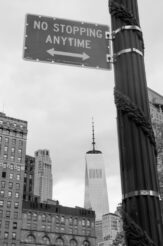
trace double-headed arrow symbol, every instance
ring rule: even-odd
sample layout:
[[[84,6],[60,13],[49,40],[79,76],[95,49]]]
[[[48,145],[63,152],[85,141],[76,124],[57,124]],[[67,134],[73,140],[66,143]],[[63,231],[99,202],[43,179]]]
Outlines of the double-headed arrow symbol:
[[[48,53],[52,56],[56,55],[65,56],[73,57],[82,58],[83,61],[88,59],[91,57],[89,56],[84,52],[82,54],[76,53],[65,52],[61,51],[57,51],[53,48],[46,51]]]

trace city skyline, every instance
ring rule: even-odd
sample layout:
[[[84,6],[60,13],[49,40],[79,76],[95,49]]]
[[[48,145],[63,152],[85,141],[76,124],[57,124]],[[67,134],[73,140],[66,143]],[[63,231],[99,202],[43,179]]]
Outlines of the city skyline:
[[[28,121],[28,133],[27,154],[33,156],[36,149],[46,148],[50,150],[53,166],[53,178],[54,182],[53,191],[53,198],[59,200],[60,204],[71,206],[84,206],[84,180],[85,152],[90,149],[91,143],[91,119],[93,115],[96,123],[96,131],[97,147],[103,152],[106,171],[110,209],[111,213],[115,210],[117,205],[121,200],[121,195],[118,151],[116,119],[116,112],[113,95],[114,85],[114,72],[89,69],[79,68],[68,66],[29,62],[23,60],[23,44],[25,24],[25,16],[27,13],[36,14],[74,20],[105,24],[110,26],[110,16],[108,10],[108,1],[93,0],[85,1],[77,0],[61,1],[53,0],[36,0],[34,4],[32,0],[27,2],[24,0],[7,1],[0,0],[1,9],[0,22],[1,28],[0,63],[1,67],[0,82],[1,87],[0,98],[0,111],[3,111],[8,115]],[[159,24],[163,23],[162,11],[163,3],[159,0],[157,2],[157,11],[153,11],[153,0],[148,0],[148,13],[147,10],[147,1],[139,1],[140,23],[144,34],[145,50],[145,62],[148,86],[163,96],[163,89],[162,82],[163,78],[162,69],[162,60],[160,55],[163,50],[163,38]]]

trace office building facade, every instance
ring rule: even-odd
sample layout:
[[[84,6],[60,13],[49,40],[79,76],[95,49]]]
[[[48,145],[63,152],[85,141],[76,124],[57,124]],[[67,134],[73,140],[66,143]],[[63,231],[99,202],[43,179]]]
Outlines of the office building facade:
[[[27,128],[27,122],[19,119],[8,117],[4,113],[0,113],[0,245],[5,246],[19,246],[20,232],[21,226],[22,208],[23,186],[24,180],[25,158],[26,150]]]
[[[53,177],[52,179],[52,164],[50,156],[49,150],[43,149],[45,150],[39,150],[35,152],[35,161],[34,180],[34,195],[38,196],[40,197],[40,201],[43,202],[47,200],[48,199],[52,199]]]
[[[25,163],[24,180],[24,185],[23,196],[23,200],[30,201],[31,201],[34,195],[34,178],[35,162],[35,158],[31,156],[27,155],[25,157]]]
[[[109,213],[104,215],[103,214],[102,223],[103,240],[103,245],[106,246],[110,246],[114,243],[113,242],[117,236],[118,233],[122,232],[122,221],[121,217],[114,213]]]

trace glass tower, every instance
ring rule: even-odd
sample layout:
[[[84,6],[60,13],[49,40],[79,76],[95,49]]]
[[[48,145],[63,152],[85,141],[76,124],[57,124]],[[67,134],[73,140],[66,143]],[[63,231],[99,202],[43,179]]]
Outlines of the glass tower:
[[[85,163],[85,191],[84,206],[86,209],[90,209],[90,208],[95,211],[96,215],[96,220],[102,220],[102,215],[107,214],[109,211],[108,197],[106,179],[103,155],[101,151],[95,149],[94,125],[94,124],[95,123],[92,123],[93,143],[92,141],[93,149],[89,151],[86,154]]]

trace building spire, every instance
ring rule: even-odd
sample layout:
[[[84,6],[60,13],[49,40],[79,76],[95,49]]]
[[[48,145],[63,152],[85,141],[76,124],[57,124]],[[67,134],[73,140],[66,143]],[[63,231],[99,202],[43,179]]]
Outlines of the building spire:
[[[92,141],[93,149],[93,153],[95,150],[95,141],[94,128],[94,121],[92,116]]]

